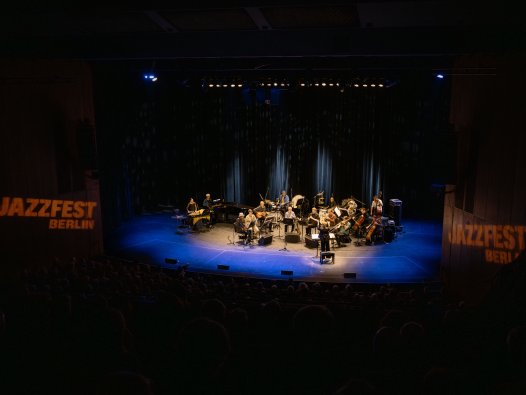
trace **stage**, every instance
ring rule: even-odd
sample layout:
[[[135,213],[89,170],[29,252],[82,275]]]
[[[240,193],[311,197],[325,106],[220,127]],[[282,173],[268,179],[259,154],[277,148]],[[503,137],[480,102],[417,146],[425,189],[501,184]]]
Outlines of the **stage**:
[[[239,245],[237,234],[233,233],[233,224],[217,223],[210,230],[195,232],[183,227],[169,212],[140,216],[122,224],[119,228],[106,238],[106,253],[110,255],[171,268],[186,265],[188,270],[201,272],[272,279],[288,279],[310,281],[346,283],[350,282],[371,283],[417,283],[438,281],[441,250],[442,224],[438,222],[406,220],[402,223],[404,230],[397,232],[390,243],[380,242],[370,245],[356,245],[355,239],[344,247],[331,249],[335,254],[334,264],[320,264],[319,249],[306,247],[303,239],[298,243],[285,243],[283,225],[273,231],[272,242],[268,245],[258,245],[257,241],[251,246]],[[166,258],[178,261],[174,264],[165,262]]]

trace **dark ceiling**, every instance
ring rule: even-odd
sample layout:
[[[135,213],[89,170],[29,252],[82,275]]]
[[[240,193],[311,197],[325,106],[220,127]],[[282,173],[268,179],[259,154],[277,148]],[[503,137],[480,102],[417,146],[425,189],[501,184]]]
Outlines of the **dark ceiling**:
[[[0,40],[3,58],[75,58],[96,62],[156,62],[158,67],[175,68],[204,72],[223,71],[272,71],[317,70],[333,71],[355,69],[374,71],[440,68],[448,68],[457,55],[469,53],[497,53],[525,51],[525,29],[521,14],[501,4],[496,8],[485,8],[482,3],[442,1],[426,1],[340,2],[312,4],[290,1],[277,2],[262,1],[238,6],[217,3],[211,6],[187,4],[183,6],[152,5],[148,8],[110,7],[78,11],[41,4],[29,6],[11,6],[3,11],[0,17]]]

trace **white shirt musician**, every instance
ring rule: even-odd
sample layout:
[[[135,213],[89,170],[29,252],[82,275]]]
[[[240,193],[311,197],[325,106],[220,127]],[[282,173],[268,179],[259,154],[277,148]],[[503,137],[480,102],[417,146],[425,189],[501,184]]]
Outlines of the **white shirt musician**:
[[[372,202],[370,210],[370,214],[373,216],[382,216],[383,208],[383,203],[381,199],[380,200],[376,194],[373,198],[373,202]]]
[[[311,234],[311,229],[314,228],[318,227],[320,221],[320,217],[315,207],[313,207],[310,215],[308,219],[308,225],[306,228],[306,234],[309,235]]]
[[[254,214],[252,209],[249,209],[248,212],[247,216],[245,218],[245,224],[246,228],[251,230],[253,236],[254,235],[259,231],[259,230],[257,226],[257,218]]]
[[[291,232],[295,231],[294,230],[294,221],[296,218],[296,216],[290,205],[284,215],[284,220],[285,232],[287,232],[289,226],[291,226]]]

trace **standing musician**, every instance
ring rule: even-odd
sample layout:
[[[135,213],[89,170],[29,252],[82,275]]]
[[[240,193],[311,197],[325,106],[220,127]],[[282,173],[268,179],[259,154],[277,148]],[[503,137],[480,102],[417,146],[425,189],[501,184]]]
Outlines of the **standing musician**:
[[[320,248],[321,252],[330,251],[330,240],[329,225],[328,221],[322,220],[324,221],[320,221],[319,230]],[[323,263],[323,254],[320,254],[320,263]]]
[[[383,203],[381,199],[380,200],[376,194],[374,197],[373,195],[373,201],[371,205],[370,212],[370,214],[374,217],[381,217],[382,215],[383,207]]]
[[[320,218],[316,208],[314,206],[310,215],[308,218],[308,225],[306,228],[306,233],[307,235],[311,235],[311,229],[317,227],[320,221]]]
[[[294,230],[294,221],[296,218],[296,216],[293,210],[292,211],[292,206],[289,206],[284,216],[284,221],[285,233],[287,233],[287,230],[290,225],[291,227],[291,232],[295,231]]]
[[[285,208],[288,206],[290,200],[285,190],[284,189],[281,193],[281,194],[278,199],[278,204],[280,209]]]
[[[192,214],[197,211],[197,204],[194,200],[193,198],[190,198],[189,202],[186,207],[187,214]]]
[[[251,230],[252,237],[255,237],[256,233],[260,232],[259,231],[259,229],[257,226],[257,218],[252,209],[249,209],[248,212],[247,216],[245,218],[245,224],[247,228]]]
[[[211,196],[208,192],[205,196],[205,198],[202,205],[205,209],[206,208],[210,209],[213,203],[213,199],[212,201]]]

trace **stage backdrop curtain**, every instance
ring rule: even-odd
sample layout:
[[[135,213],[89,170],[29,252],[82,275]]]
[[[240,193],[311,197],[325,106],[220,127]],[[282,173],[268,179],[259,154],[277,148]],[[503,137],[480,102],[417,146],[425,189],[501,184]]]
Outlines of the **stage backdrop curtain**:
[[[115,223],[136,213],[154,210],[161,204],[183,208],[191,196],[201,204],[205,193],[211,193],[213,197],[256,206],[261,197],[275,200],[283,189],[291,196],[303,195],[312,203],[314,195],[323,190],[326,200],[332,195],[339,201],[352,195],[369,206],[374,194],[382,189],[385,199],[400,198],[417,212],[429,214],[433,202],[429,199],[430,185],[450,177],[441,170],[442,164],[450,159],[448,152],[452,134],[448,121],[448,85],[436,86],[434,81],[408,79],[389,89],[372,89],[258,88],[205,89],[193,86],[182,86],[175,81],[146,85],[124,80],[106,70],[99,70],[97,107],[99,138],[104,166],[103,187],[103,203],[107,209],[107,219]]]

